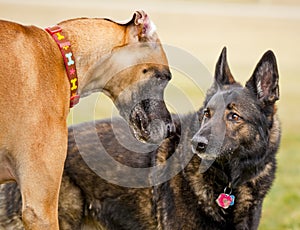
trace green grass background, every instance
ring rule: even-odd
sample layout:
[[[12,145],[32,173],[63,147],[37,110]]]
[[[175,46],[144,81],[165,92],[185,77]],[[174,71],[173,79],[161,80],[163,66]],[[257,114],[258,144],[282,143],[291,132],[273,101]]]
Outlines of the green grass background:
[[[264,52],[269,49],[273,50],[277,57],[280,76],[280,100],[278,104],[278,111],[282,124],[282,140],[278,156],[278,169],[275,182],[264,203],[262,220],[259,229],[264,230],[274,229],[283,230],[289,229],[293,230],[300,229],[300,118],[299,113],[300,87],[300,3],[296,0],[252,0],[202,1],[192,0],[186,1],[172,0],[136,1],[122,0],[112,1],[90,0],[83,1],[75,0],[54,0],[50,2],[33,0],[24,1],[20,0],[0,0],[0,17],[27,24],[33,24],[43,27],[51,25],[68,18],[85,16],[94,17],[107,17],[119,20],[123,20],[129,18],[134,10],[143,9],[147,11],[157,26],[159,35],[163,43],[173,46],[193,55],[204,68],[200,68],[196,78],[204,83],[214,71],[214,66],[223,46],[227,46],[229,64],[236,79],[243,83],[249,78],[256,64]],[[191,78],[170,61],[173,78],[166,90],[165,98],[171,111],[184,113],[200,108],[206,87],[202,86],[198,87]],[[69,124],[95,119],[99,119],[117,115],[117,111],[106,97],[101,94],[95,94],[87,98],[82,99],[79,105],[72,109],[68,120]],[[190,66],[186,68],[196,68],[200,66]],[[68,7],[68,12],[62,9]]]

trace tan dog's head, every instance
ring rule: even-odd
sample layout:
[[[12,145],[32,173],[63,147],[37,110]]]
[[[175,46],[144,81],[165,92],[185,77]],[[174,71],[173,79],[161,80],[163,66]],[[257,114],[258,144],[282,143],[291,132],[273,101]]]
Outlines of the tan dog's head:
[[[138,140],[148,142],[157,142],[169,135],[173,128],[171,117],[166,107],[164,100],[164,90],[171,77],[167,59],[164,51],[156,32],[155,26],[146,13],[142,11],[137,11],[129,22],[125,24],[125,40],[124,45],[115,47],[110,57],[111,68],[114,68],[114,73],[106,85],[105,92],[113,99],[115,104],[119,110],[121,114],[128,122]]]

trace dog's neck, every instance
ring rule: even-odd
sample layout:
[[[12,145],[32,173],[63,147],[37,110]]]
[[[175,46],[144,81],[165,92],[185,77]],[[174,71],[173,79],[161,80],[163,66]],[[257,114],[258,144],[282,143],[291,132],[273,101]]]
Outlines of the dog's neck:
[[[115,69],[111,68],[110,56],[113,49],[117,47],[123,46],[126,41],[126,29],[119,25],[108,20],[94,19],[79,19],[75,20],[71,20],[63,22],[59,25],[67,35],[72,47],[75,58],[79,84],[78,91],[81,98],[89,95],[94,92],[102,91],[106,94],[106,84],[115,73]],[[106,30],[94,30],[96,24],[98,24],[98,28],[104,27],[109,28],[109,32]]]

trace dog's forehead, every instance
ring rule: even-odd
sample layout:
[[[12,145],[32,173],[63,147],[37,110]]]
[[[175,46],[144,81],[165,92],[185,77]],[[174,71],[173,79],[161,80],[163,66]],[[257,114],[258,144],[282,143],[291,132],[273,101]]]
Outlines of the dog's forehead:
[[[252,100],[248,97],[246,97],[244,96],[248,93],[241,87],[236,87],[238,88],[234,88],[225,90],[220,90],[213,95],[213,96],[209,101],[207,106],[211,108],[220,109],[226,109],[229,104],[233,103],[237,105],[243,105],[247,104],[248,100]]]
[[[162,46],[158,43],[134,43],[136,44],[132,44],[124,46],[116,50],[113,54],[115,61],[118,65],[128,67],[132,66],[136,66],[141,64],[168,65],[168,63],[165,52],[164,51]]]

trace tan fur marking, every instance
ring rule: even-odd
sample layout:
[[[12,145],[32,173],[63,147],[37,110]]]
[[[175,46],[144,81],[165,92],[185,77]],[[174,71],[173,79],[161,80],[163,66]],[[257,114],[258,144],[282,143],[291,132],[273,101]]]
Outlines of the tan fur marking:
[[[25,26],[12,22],[0,21],[0,32],[1,36],[0,47],[1,52],[0,59],[0,171],[0,183],[9,180],[17,181],[21,189],[23,205],[23,218],[26,229],[58,229],[57,211],[58,195],[65,157],[67,152],[67,127],[66,120],[69,111],[70,87],[62,57],[57,45],[50,35],[43,29],[32,26]],[[114,102],[122,89],[128,88],[133,82],[141,80],[149,80],[151,75],[141,75],[144,66],[138,65],[131,66],[130,70],[120,72],[117,68],[120,63],[116,63],[114,59],[121,47],[135,45],[133,49],[128,52],[132,56],[133,62],[139,62],[148,63],[146,67],[161,68],[168,68],[166,56],[155,32],[151,29],[151,36],[143,33],[143,40],[157,43],[157,46],[137,46],[141,39],[136,31],[146,28],[144,24],[150,23],[146,12],[136,12],[143,16],[137,26],[133,22],[122,25],[108,20],[83,18],[64,21],[59,24],[71,43],[76,62],[79,84],[79,93],[82,98],[94,92],[105,91]],[[14,162],[8,162],[7,159],[14,159]],[[125,84],[115,88],[114,87],[121,84]],[[107,84],[110,80],[113,84]],[[121,105],[125,104],[121,100]]]

